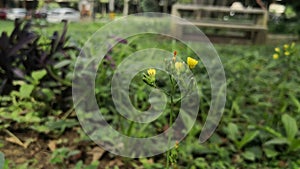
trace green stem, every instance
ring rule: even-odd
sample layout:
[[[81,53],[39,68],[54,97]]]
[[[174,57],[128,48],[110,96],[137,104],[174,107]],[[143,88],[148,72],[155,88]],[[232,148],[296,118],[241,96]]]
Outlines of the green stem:
[[[172,119],[174,108],[174,99],[175,87],[173,79],[171,75],[169,75],[169,76],[171,83],[171,90],[170,99],[171,103],[170,108],[169,126],[169,129],[172,124],[173,118]],[[169,169],[170,163],[169,165],[170,161],[170,152],[172,151],[168,150],[167,152],[167,160],[166,169]],[[168,137],[168,149],[170,148],[171,133]]]
[[[72,83],[61,78],[55,74],[50,66],[47,66],[46,68],[47,72],[51,75],[50,76],[62,84],[68,86],[72,86]]]
[[[132,121],[130,123],[129,129],[128,127],[126,134],[128,135],[126,136],[130,136],[131,132],[134,122]]]
[[[70,108],[65,114],[66,115],[63,115],[62,119],[64,120],[68,118],[69,115],[73,112],[74,112],[74,107]]]

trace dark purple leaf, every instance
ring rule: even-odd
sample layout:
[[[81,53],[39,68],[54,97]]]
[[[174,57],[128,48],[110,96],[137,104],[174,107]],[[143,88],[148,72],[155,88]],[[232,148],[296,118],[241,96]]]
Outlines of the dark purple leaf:
[[[14,68],[13,71],[13,72],[16,76],[20,78],[24,78],[25,76],[23,72],[21,72],[23,71],[18,68]]]

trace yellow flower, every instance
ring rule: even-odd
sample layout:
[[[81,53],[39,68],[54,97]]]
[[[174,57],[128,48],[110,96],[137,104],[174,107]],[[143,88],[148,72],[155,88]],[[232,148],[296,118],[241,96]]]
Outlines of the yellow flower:
[[[151,76],[155,76],[156,74],[156,70],[152,68],[151,68],[147,70],[148,75]]]
[[[289,56],[290,54],[289,50],[288,52],[287,50],[285,53],[284,51],[284,55]]]
[[[190,69],[193,69],[198,63],[198,61],[190,57],[187,58],[187,63]]]
[[[276,47],[275,49],[276,50],[274,51],[279,53],[280,52],[280,48]]]
[[[175,62],[175,68],[178,72],[182,72],[184,69],[184,64],[181,62]]]
[[[286,44],[283,46],[285,50],[289,48],[289,46],[290,45]]]
[[[147,84],[153,87],[156,87],[155,80],[156,82],[155,74],[156,76],[156,70],[152,68],[151,68],[147,70],[147,74],[143,73],[143,81]]]
[[[276,54],[273,54],[273,59],[275,60],[279,58],[279,56],[276,52]]]

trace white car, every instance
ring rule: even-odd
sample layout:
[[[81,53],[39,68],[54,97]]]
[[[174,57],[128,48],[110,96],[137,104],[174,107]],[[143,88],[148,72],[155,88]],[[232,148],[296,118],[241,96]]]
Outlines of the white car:
[[[26,9],[22,8],[11,8],[13,9],[9,9],[7,13],[7,19],[12,20],[14,20],[18,18],[18,19],[22,19],[26,17],[26,13],[27,13]]]
[[[70,8],[57,8],[52,10],[47,13],[47,18],[45,19],[49,22],[55,23],[56,22],[61,22],[62,20],[66,20],[72,22],[76,22],[80,21],[80,12]]]

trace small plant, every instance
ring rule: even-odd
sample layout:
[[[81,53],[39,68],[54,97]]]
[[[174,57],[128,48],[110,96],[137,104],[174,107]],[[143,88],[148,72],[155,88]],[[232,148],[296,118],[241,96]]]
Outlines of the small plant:
[[[32,83],[27,83],[23,81],[14,81],[15,85],[20,85],[19,89],[18,91],[14,91],[10,93],[10,97],[4,97],[1,103],[0,114],[0,118],[6,119],[5,124],[4,121],[0,123],[0,128],[4,128],[13,127],[8,123],[14,121],[19,123],[19,125],[23,123],[30,126],[42,122],[41,117],[47,112],[48,106],[43,102],[39,102],[38,98],[34,98],[32,95],[40,92],[44,94],[49,94],[51,95],[51,91],[46,89],[42,89],[38,86],[42,78],[46,75],[46,70],[41,70],[43,71],[38,71],[32,72],[31,76],[25,78]],[[51,99],[51,96],[48,98]],[[10,105],[12,106],[7,106]]]
[[[78,150],[70,150],[69,148],[63,147],[61,148],[59,148],[55,150],[54,151],[52,154],[50,161],[50,163],[55,164],[60,164],[64,166],[65,165],[65,161],[70,157],[78,154],[81,152]]]
[[[284,113],[281,117],[281,124],[283,124],[283,126],[284,132],[282,133],[273,129],[267,127],[263,127],[264,130],[271,134],[273,138],[264,143],[264,150],[268,158],[272,158],[278,155],[279,155],[280,152],[279,152],[274,149],[280,149],[286,153],[288,154],[292,154],[298,152],[300,149],[300,139],[297,135],[299,131],[297,123],[295,119],[289,115]]]
[[[260,158],[259,154],[256,153],[258,149],[254,148],[244,149],[247,145],[254,141],[259,134],[260,132],[257,130],[250,131],[248,130],[243,134],[242,135],[240,129],[237,124],[233,123],[229,123],[225,129],[225,133],[227,134],[227,138],[234,143],[234,147],[231,148],[233,152],[234,152],[238,155],[240,155],[245,159],[250,161],[254,161],[256,159]],[[251,126],[249,127],[248,125],[248,128],[251,128]]]
[[[275,53],[273,55],[273,59],[276,60],[280,58],[281,59],[283,58],[285,60],[292,60],[294,56],[295,52],[296,54],[295,42],[290,43],[292,44],[285,44],[281,47],[277,47],[274,49]]]
[[[8,130],[16,125],[20,128],[29,129],[29,128],[38,132],[45,133],[52,132],[56,134],[62,134],[66,128],[69,128],[79,124],[75,119],[57,119],[55,116],[61,115],[61,110],[53,110],[51,107],[55,100],[54,93],[51,89],[40,86],[41,81],[47,74],[46,70],[39,70],[31,73],[31,76],[25,76],[26,82],[20,80],[18,81],[13,81],[13,84],[20,86],[18,90],[11,92],[9,96],[3,96],[0,105],[0,129]]]
[[[188,80],[182,78],[187,76],[188,69],[194,69],[198,62],[198,61],[188,56],[186,64],[180,61],[176,60],[177,52],[175,51],[172,59],[167,59],[165,63],[169,76],[170,86],[163,87],[163,88],[157,85],[156,69],[152,68],[148,69],[147,72],[143,74],[143,81],[150,86],[156,88],[160,90],[170,97],[169,109],[168,111],[170,112],[168,126],[171,126],[173,122],[173,118],[175,114],[175,107],[177,107],[177,103],[181,101],[185,97],[191,93],[192,89],[197,85],[191,76]],[[170,165],[176,166],[178,155],[178,150],[179,144],[177,141],[175,144],[175,149],[167,151],[167,155],[166,168],[169,169]],[[179,91],[178,86],[181,85],[185,88],[180,92],[184,92],[182,95],[178,94]],[[170,148],[171,135],[169,135],[168,145]]]

